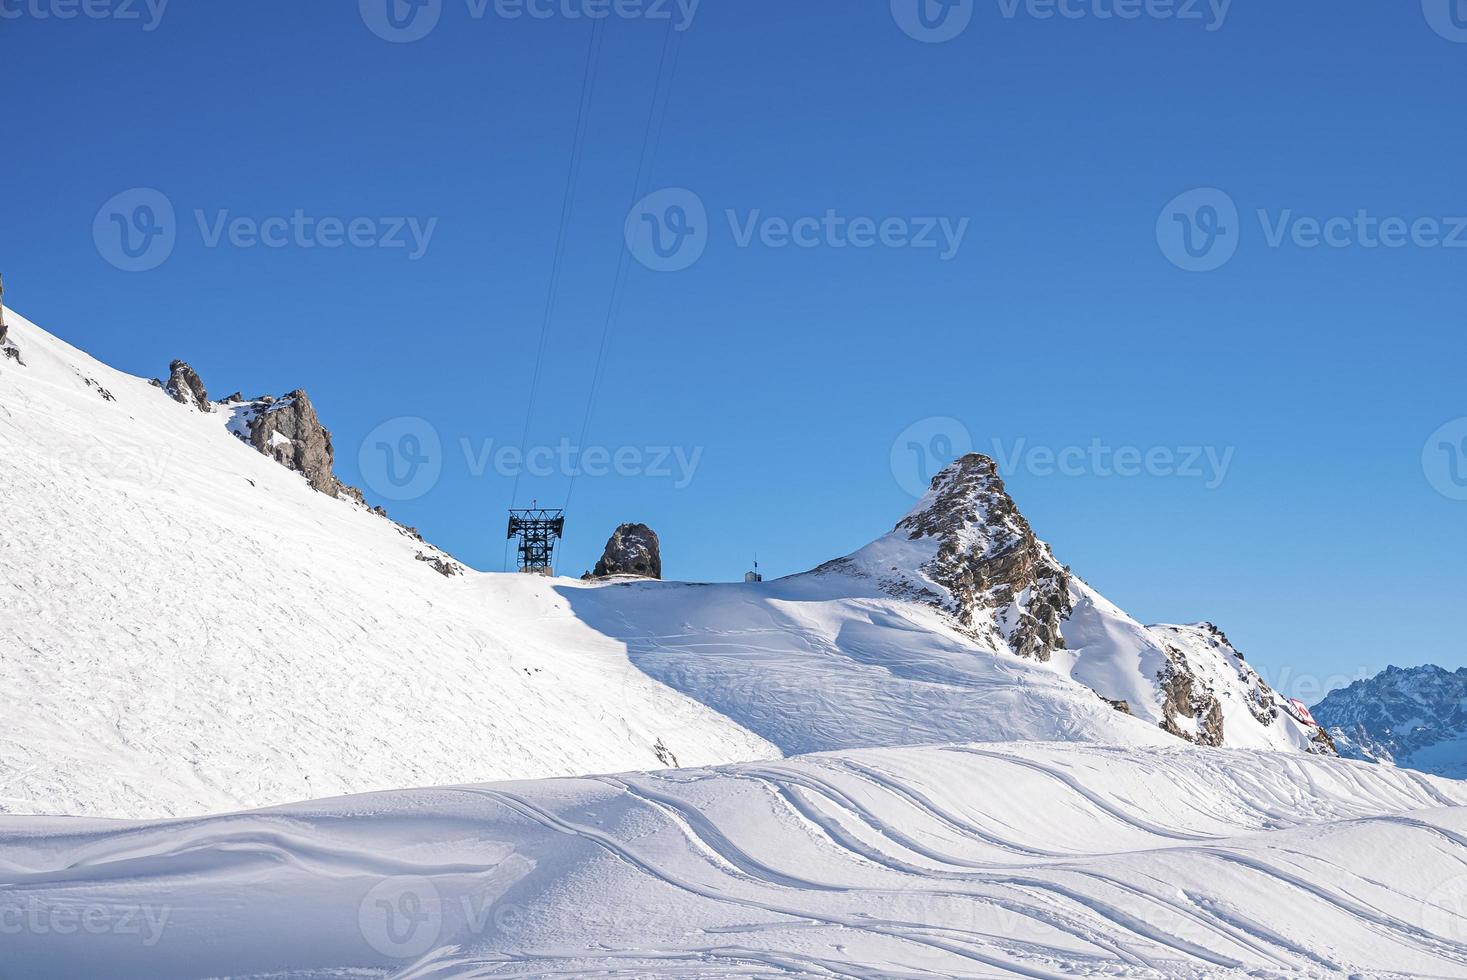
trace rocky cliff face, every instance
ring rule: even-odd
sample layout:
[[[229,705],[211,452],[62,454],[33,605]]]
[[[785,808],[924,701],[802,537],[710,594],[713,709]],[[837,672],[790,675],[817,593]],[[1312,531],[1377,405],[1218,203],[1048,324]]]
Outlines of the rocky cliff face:
[[[307,394],[298,389],[277,400],[268,396],[249,405],[243,412],[249,443],[260,452],[275,459],[283,465],[302,474],[313,488],[319,492],[334,496],[341,494],[344,488],[334,473],[334,451],[330,432],[325,428]]]
[[[639,576],[661,580],[662,574],[659,538],[651,528],[644,524],[623,524],[617,528],[607,543],[603,555],[595,567],[592,576],[598,578],[620,575]]]
[[[1467,667],[1451,672],[1434,665],[1405,669],[1391,666],[1374,678],[1354,682],[1346,688],[1332,692],[1311,710],[1317,720],[1329,731],[1343,756],[1409,768],[1454,778],[1467,778]]]
[[[188,364],[181,360],[174,360],[170,365],[170,377],[162,388],[168,395],[181,404],[187,405],[202,412],[213,412],[213,404],[200,377]]]
[[[920,504],[893,531],[931,553],[920,569],[927,583],[914,582],[904,576],[887,579],[886,586],[893,594],[925,599],[945,610],[965,633],[1026,658],[1047,661],[1066,644],[1059,627],[1070,611],[1069,574],[1034,533],[1006,490],[992,458],[970,453],[941,472]]]

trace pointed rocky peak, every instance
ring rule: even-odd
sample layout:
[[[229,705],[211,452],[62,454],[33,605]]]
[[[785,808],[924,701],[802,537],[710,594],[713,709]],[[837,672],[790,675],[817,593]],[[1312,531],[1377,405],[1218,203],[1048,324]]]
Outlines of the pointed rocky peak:
[[[661,579],[662,573],[659,538],[651,528],[644,524],[623,524],[617,528],[609,540],[602,556],[591,575],[594,579],[622,575]]]
[[[174,360],[170,365],[170,376],[162,389],[177,402],[197,409],[202,412],[213,412],[213,406],[200,376],[183,360]]]
[[[847,558],[828,563],[816,571],[823,573],[841,572],[876,579],[886,594],[940,608],[961,631],[995,650],[1007,650],[1022,657],[1047,661],[1066,646],[1059,627],[1071,610],[1068,570],[1055,560],[1047,545],[1038,539],[1007,492],[992,458],[970,453],[939,472],[919,504],[888,535]]]

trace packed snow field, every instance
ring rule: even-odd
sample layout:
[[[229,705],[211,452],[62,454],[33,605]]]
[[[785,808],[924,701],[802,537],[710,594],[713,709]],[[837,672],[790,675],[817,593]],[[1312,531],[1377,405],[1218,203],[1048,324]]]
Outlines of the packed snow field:
[[[1144,627],[1062,566],[1033,534],[980,456],[953,464],[903,525],[848,558],[772,583],[707,585],[440,573],[420,558],[450,559],[348,495],[326,494],[240,437],[238,412],[186,403],[98,362],[6,311],[19,358],[0,359],[0,892],[0,977],[840,976],[845,977],[1467,977],[1467,784],[1329,757],[1328,737],[1285,705],[1214,626]]]
[[[855,751],[712,769],[404,791],[159,825],[8,817],[0,849],[0,907],[7,909],[6,973],[26,977],[398,977],[407,978],[624,976],[997,977],[1462,977],[1467,965],[1467,785],[1398,770],[1295,754],[1187,747],[1139,750],[1065,744],[979,744]]]

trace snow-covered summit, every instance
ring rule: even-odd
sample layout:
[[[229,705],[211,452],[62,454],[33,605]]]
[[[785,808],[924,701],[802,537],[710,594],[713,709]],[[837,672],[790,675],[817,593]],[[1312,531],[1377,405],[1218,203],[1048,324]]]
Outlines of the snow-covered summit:
[[[1039,541],[1007,492],[993,459],[976,453],[961,458],[940,472],[920,502],[890,533],[847,558],[822,566],[822,570],[873,576],[891,594],[929,602],[946,611],[963,631],[988,647],[1047,662],[1065,643],[1059,626],[1070,611],[1069,572],[1055,560],[1049,546]]]
[[[1144,627],[1070,571],[1037,536],[1006,489],[992,458],[970,453],[941,471],[919,503],[892,531],[849,556],[820,566],[812,576],[866,579],[887,595],[936,608],[960,632],[994,654],[1036,661],[1093,691],[1112,706],[1188,741],[1211,746],[1226,745],[1333,753],[1327,735],[1291,712],[1217,627],[1210,625]]]
[[[1314,717],[1331,732],[1342,755],[1458,778],[1467,778],[1467,667],[1451,672],[1433,664],[1404,669],[1393,665],[1373,678],[1356,681],[1347,687],[1330,693],[1313,710]]]

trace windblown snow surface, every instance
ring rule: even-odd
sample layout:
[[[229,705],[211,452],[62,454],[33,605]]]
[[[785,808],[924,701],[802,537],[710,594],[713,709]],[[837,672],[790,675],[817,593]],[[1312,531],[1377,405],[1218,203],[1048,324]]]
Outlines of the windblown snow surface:
[[[993,977],[1467,977],[1467,784],[1312,755],[1308,727],[1278,712],[1238,654],[1206,627],[1144,628],[1075,578],[1063,652],[1044,664],[978,645],[934,608],[878,587],[891,568],[916,581],[922,543],[888,534],[833,571],[750,585],[600,584],[474,573],[445,578],[414,555],[440,553],[354,501],[325,496],[229,432],[229,411],[202,412],[80,353],[12,314],[7,319],[25,362],[0,359],[0,802],[0,972],[0,978],[632,976]],[[1168,657],[1182,657],[1226,717],[1230,749],[1196,748],[1160,730],[1156,672]],[[1128,716],[1099,697],[1132,701]]]
[[[7,977],[201,977],[1066,977],[1463,977],[1467,970],[1467,785],[1382,767],[1295,754],[1223,749],[1125,749],[1069,744],[974,744],[856,751],[713,769],[404,791],[188,821],[136,825],[14,816],[0,821],[0,892]]]

